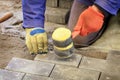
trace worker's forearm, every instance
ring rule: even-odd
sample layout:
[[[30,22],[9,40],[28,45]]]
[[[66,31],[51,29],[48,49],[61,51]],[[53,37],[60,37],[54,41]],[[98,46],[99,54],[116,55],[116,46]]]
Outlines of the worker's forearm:
[[[96,0],[95,3],[96,4],[98,5],[105,10],[111,14],[116,15],[118,10],[120,7],[120,0]]]
[[[23,26],[24,28],[28,28],[39,27],[44,28],[44,21],[45,17],[44,16],[46,6],[45,8],[46,4],[45,6],[46,3],[46,0],[22,0],[22,4],[23,8],[22,6],[23,10]]]

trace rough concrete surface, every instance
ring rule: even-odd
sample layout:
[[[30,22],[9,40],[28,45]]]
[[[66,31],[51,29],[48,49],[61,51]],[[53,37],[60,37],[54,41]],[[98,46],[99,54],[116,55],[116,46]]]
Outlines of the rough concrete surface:
[[[114,64],[117,62],[115,61],[116,62],[112,61],[112,62],[108,60],[95,59],[93,58],[84,57],[82,60],[82,61],[79,67],[82,68],[92,70],[98,71],[102,72],[101,80],[107,80],[108,77],[108,80],[120,80],[120,75],[119,77],[120,71],[120,64]]]
[[[119,66],[120,62],[120,51],[110,51],[107,57],[107,60],[112,63],[114,64],[118,64]]]
[[[30,74],[26,74],[23,80],[54,80],[52,79],[47,77],[35,75]]]
[[[100,73],[96,71],[89,70],[85,69],[79,69],[66,66],[56,65],[51,75],[52,78],[56,79],[69,80],[98,80],[99,76]]]
[[[82,52],[78,52],[77,54],[81,54],[85,56],[93,57],[93,59],[89,58],[84,58],[82,59],[82,63],[80,64],[81,68],[75,68],[68,66],[56,65],[53,71],[53,72],[50,73],[51,69],[49,70],[47,69],[48,72],[40,71],[42,74],[40,75],[47,75],[47,76],[52,73],[51,77],[53,78],[53,80],[78,80],[98,80],[98,78],[100,78],[99,80],[120,80],[119,73],[120,75],[120,63],[119,65],[120,56],[119,58],[120,52],[119,54],[120,48],[120,12],[117,16],[113,16],[110,21],[107,29],[100,39],[98,40],[93,44],[90,47],[78,49]],[[24,29],[22,29],[22,21],[23,21],[22,17],[22,13],[20,0],[0,0],[0,17],[6,12],[10,11],[14,13],[14,16],[10,19],[0,24],[0,68],[4,68],[12,58],[13,57],[18,57],[26,59],[31,59],[33,60],[35,56],[31,56],[28,51],[26,47],[24,37],[25,39],[24,31]],[[63,25],[59,24],[54,24],[57,23],[64,23],[66,22],[65,18],[68,10],[62,9],[62,11],[58,10],[56,10],[61,8],[56,6],[56,9],[50,9],[48,10],[53,10],[52,13],[54,13],[52,16],[50,11],[48,11],[49,15],[46,16],[46,20],[49,19],[49,21],[51,20],[51,22],[48,22],[45,23],[45,29],[48,34],[49,38],[50,38],[52,33],[56,28],[61,27],[66,27],[67,25],[68,24]],[[7,77],[7,80],[14,78],[13,80],[21,80],[21,79],[24,74],[25,73],[14,72],[12,71],[0,70],[0,75],[5,76],[9,76],[2,79],[5,80]],[[31,74],[32,75],[28,74],[25,77],[26,79],[33,78],[34,80],[39,78],[40,77],[41,79],[46,79],[51,80],[51,78],[48,78],[39,76],[40,74],[35,76]],[[34,67],[30,67],[30,68],[27,73],[31,73],[35,74],[34,69],[33,71],[30,69]],[[65,5],[61,5],[59,4],[61,7],[62,8],[67,6]],[[19,74],[19,79],[14,75]],[[108,52],[112,50],[115,50],[110,53]],[[32,62],[33,64],[37,64],[36,62]],[[60,3],[64,3],[64,2],[65,1],[61,0],[62,2]],[[24,35],[23,37],[20,36],[21,34]],[[64,0],[67,1],[72,1],[70,0]],[[14,66],[16,66],[17,62],[15,65],[11,65]],[[25,69],[25,66],[22,66],[22,68],[24,67]],[[99,75],[100,73],[101,71],[101,76]],[[56,22],[54,23],[50,23],[52,22]],[[95,58],[99,58],[99,59],[95,59]],[[99,60],[101,59],[105,59],[103,60]],[[70,3],[65,3],[67,4],[69,4]],[[58,14],[55,15],[55,13],[56,13]],[[38,74],[37,71],[35,72]],[[52,42],[51,39],[50,42]],[[50,43],[51,45],[53,44],[51,43]],[[18,63],[20,64],[22,64],[22,63]],[[52,64],[50,63],[49,63],[50,65]],[[52,0],[54,1],[56,0]]]
[[[119,46],[120,42],[120,23],[119,25],[120,22],[118,22],[118,18],[120,17],[116,16],[113,16],[110,21],[106,30],[100,39],[95,42],[92,46],[93,46],[97,48],[97,47],[100,48],[110,50],[120,50],[120,44]]]
[[[82,56],[77,54],[75,54],[70,58],[64,59],[60,58],[53,52],[49,53],[48,54],[44,56],[45,55],[40,55],[38,54],[35,58],[34,60],[39,61],[50,62],[51,63],[58,64],[71,66],[75,67],[79,67],[78,66],[81,60]]]
[[[26,73],[14,72],[6,70],[4,70],[0,69],[0,80],[21,80],[25,74]]]
[[[68,9],[56,8],[47,7],[45,15],[46,17],[46,21],[60,24],[66,24],[66,22],[67,14],[69,10]]]
[[[35,61],[22,59],[18,58],[13,58],[10,62],[6,68],[6,69],[16,71],[28,73],[33,74],[45,76],[49,76],[54,66],[54,64],[53,64],[42,62]]]
[[[58,0],[47,0],[46,5],[50,7],[58,7]]]
[[[83,68],[88,69],[99,71],[104,71],[105,65],[107,65],[106,62],[106,60],[99,59],[87,57],[83,57],[80,65],[79,68]]]
[[[72,4],[74,0],[59,0],[59,7],[62,8],[70,9],[72,6]]]

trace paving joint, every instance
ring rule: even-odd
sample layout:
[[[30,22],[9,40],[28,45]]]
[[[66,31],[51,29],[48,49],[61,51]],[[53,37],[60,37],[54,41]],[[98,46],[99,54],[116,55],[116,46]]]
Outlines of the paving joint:
[[[83,56],[82,56],[78,65],[77,67],[78,69],[83,59]]]
[[[100,72],[98,79],[99,80],[100,80],[102,72]]]
[[[50,77],[56,65],[55,63],[48,77]]]
[[[24,79],[26,75],[26,73],[25,73],[21,80],[25,80]]]

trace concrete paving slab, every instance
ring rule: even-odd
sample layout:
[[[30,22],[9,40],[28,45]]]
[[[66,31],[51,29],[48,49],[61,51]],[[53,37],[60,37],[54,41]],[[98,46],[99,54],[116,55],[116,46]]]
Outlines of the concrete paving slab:
[[[41,76],[29,74],[26,74],[23,80],[54,80],[48,77]]]
[[[59,7],[61,8],[65,8],[70,9],[72,6],[73,0],[59,0]]]
[[[54,30],[60,27],[66,27],[68,25],[64,25],[53,23],[49,22],[45,22],[45,28],[46,32],[53,32]],[[51,33],[51,34],[52,34],[53,33]]]
[[[105,70],[102,74],[100,78],[100,80],[120,80],[120,65],[114,64],[110,64],[112,65],[108,65]]]
[[[107,57],[107,60],[111,63],[115,64],[119,64],[120,66],[120,51],[110,51]]]
[[[6,68],[7,69],[9,70],[23,72],[33,74],[46,76],[50,76],[49,75],[51,72],[54,66],[54,64],[50,63],[41,62],[29,60],[17,58],[13,58],[10,62]]]
[[[120,80],[120,76],[118,75],[110,75],[105,73],[101,73],[103,74],[101,75],[100,80]]]
[[[26,73],[15,72],[6,70],[0,69],[0,80],[22,80],[22,79],[25,74]]]
[[[76,54],[80,54],[87,57],[95,58],[102,59],[106,59],[107,55],[107,54],[110,52],[103,49],[94,48],[88,47],[86,47],[84,48],[75,49],[75,52]]]
[[[120,42],[120,25],[117,18],[118,18],[118,16],[114,16],[114,18],[113,16],[109,22],[107,29],[104,33],[101,38],[97,40],[94,44],[91,45],[94,46],[97,48],[101,48],[109,50],[120,50],[120,44],[119,46]]]
[[[47,0],[46,5],[50,7],[58,7],[58,0]]]
[[[48,54],[44,56],[45,55],[37,55],[34,60],[47,62],[57,64],[66,65],[75,67],[79,67],[78,66],[82,57],[81,55],[75,54],[70,58],[66,59],[58,58],[60,57],[56,56],[57,55],[53,52],[49,52]]]
[[[67,66],[56,65],[50,77],[55,79],[56,80],[56,79],[67,80],[98,80],[99,75],[100,73],[96,71],[89,70],[80,68],[79,70],[79,68],[75,68]]]
[[[102,72],[103,77],[104,75],[104,79],[100,79],[102,80],[115,80],[117,79],[113,79],[112,78],[115,77],[113,78],[118,78],[120,73],[120,65],[111,63],[110,61],[105,60],[101,60],[92,58],[84,57],[79,67],[80,68],[88,69],[93,70],[94,70]],[[112,79],[109,79],[106,79],[107,76],[105,78],[105,74],[106,75],[108,75],[108,77]],[[119,80],[120,80],[120,78],[118,79]]]
[[[105,70],[107,63],[106,65],[106,60],[94,58],[87,57],[83,57],[80,65],[79,68],[83,68],[88,69],[99,71],[104,71],[104,68]]]
[[[45,17],[47,22],[51,22],[61,24],[66,24],[66,22],[67,14],[69,10],[68,9],[56,8],[47,7],[46,10]]]

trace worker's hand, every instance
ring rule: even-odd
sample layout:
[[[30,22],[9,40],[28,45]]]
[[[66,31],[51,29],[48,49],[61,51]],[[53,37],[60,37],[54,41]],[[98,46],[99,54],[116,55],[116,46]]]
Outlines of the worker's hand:
[[[48,48],[47,35],[44,29],[40,28],[27,28],[25,29],[26,33],[26,44],[31,54],[43,54],[48,52]]]
[[[90,33],[95,32],[101,29],[102,26],[104,21],[103,22],[104,16],[99,9],[95,6],[92,6],[88,8],[84,11],[83,11],[79,17],[78,21],[76,25],[72,34],[72,38],[74,38],[78,35],[85,36],[89,34]]]

